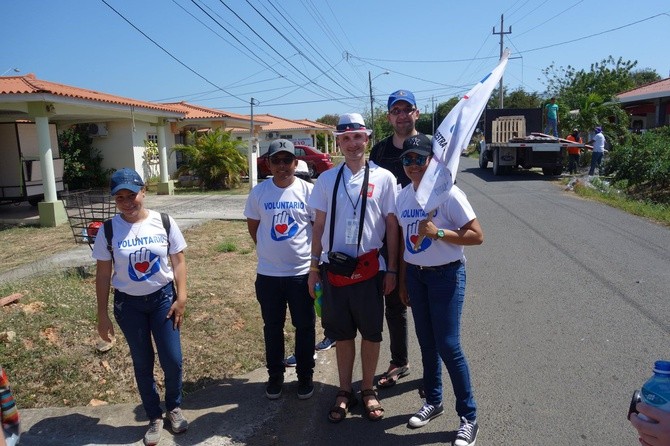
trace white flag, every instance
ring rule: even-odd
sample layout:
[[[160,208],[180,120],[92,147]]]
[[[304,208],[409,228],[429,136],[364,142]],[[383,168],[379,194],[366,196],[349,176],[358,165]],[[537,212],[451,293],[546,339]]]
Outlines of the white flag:
[[[435,209],[446,200],[450,189],[454,183],[461,154],[466,148],[473,134],[478,121],[487,104],[493,90],[500,80],[506,67],[510,52],[506,49],[498,64],[492,72],[488,74],[463,97],[443,120],[432,139],[433,156],[415,194],[418,202],[425,211],[429,212]]]

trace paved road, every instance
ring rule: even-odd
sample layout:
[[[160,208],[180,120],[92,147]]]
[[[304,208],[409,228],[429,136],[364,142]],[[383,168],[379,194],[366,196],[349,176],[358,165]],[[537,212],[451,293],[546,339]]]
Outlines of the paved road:
[[[670,285],[670,233],[667,229],[600,204],[583,200],[535,172],[524,172],[501,178],[480,170],[474,160],[462,159],[458,185],[466,192],[484,227],[485,244],[466,249],[469,277],[462,339],[471,365],[480,414],[479,445],[633,445],[639,442],[625,418],[632,391],[648,378],[653,360],[670,357],[670,307],[667,302]],[[446,414],[418,430],[407,428],[408,418],[421,404],[416,393],[420,354],[414,341],[410,360],[417,366],[407,381],[381,394],[387,415],[380,423],[370,423],[358,414],[339,425],[330,425],[324,418],[336,389],[330,385],[307,406],[284,400],[281,415],[248,441],[247,445],[312,444],[340,446],[344,441],[362,444],[438,445],[452,441],[458,424],[450,395],[445,401]],[[449,394],[450,385],[447,379],[444,390]]]
[[[495,177],[477,168],[475,160],[463,159],[457,183],[467,194],[484,227],[485,241],[481,247],[467,248],[469,282],[464,316],[463,341],[471,366],[480,413],[479,445],[636,445],[637,440],[625,417],[631,393],[648,378],[653,360],[670,357],[670,307],[667,302],[670,285],[670,236],[668,229],[599,204],[582,200],[536,172],[524,172],[506,177]],[[161,445],[229,444],[264,445],[304,445],[381,444],[430,445],[444,444],[452,440],[457,423],[447,378],[445,382],[445,414],[417,431],[407,428],[407,419],[421,404],[417,394],[420,355],[412,333],[412,375],[380,395],[387,412],[382,422],[372,423],[363,418],[359,409],[338,426],[327,423],[326,414],[337,388],[333,350],[319,354],[315,397],[306,401],[298,401],[291,386],[281,400],[269,402],[262,395],[262,370],[209,390],[185,398],[186,413],[194,421],[190,432],[183,436],[165,438]],[[129,444],[144,431],[139,408],[133,404],[120,407],[62,410],[51,413],[28,410],[26,444],[92,444],[104,433],[107,444]],[[68,442],[46,442],[74,429]],[[192,207],[191,218],[204,212],[204,201]],[[385,368],[387,344],[383,343],[379,371]]]

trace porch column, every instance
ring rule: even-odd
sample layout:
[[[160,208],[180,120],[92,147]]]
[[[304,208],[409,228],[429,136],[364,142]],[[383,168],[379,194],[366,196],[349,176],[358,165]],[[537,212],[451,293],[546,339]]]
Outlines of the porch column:
[[[174,195],[174,181],[169,179],[166,143],[166,121],[162,118],[157,124],[157,141],[159,153],[159,162],[160,178],[157,189],[159,195]]]
[[[38,203],[38,207],[40,219],[40,225],[44,227],[55,227],[68,221],[67,215],[62,201],[58,200],[56,187],[52,152],[49,128],[49,118],[45,116],[35,117],[39,150],[40,156],[40,162],[44,194],[44,201]]]

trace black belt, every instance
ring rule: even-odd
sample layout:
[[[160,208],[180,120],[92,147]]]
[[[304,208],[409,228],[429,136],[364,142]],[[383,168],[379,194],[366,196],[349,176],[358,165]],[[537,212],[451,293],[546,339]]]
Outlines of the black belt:
[[[434,266],[430,266],[412,265],[418,269],[424,271],[422,270],[434,271],[452,267],[456,266],[460,264],[461,264],[461,260],[456,260],[458,261],[451,262],[446,264]]]

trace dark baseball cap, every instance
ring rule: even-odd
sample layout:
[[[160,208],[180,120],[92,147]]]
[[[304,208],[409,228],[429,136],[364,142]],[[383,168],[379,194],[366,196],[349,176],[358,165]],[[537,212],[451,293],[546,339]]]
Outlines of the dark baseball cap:
[[[140,176],[135,170],[128,168],[123,168],[118,170],[112,175],[110,183],[111,195],[115,195],[119,191],[125,189],[132,191],[134,193],[138,193],[145,185],[145,184]]]
[[[294,156],[295,156],[295,150],[294,145],[291,141],[284,139],[278,139],[271,142],[268,151],[268,156],[272,156],[280,152],[286,152]]]
[[[419,155],[428,156],[432,156],[432,139],[428,136],[419,132],[417,135],[411,136],[405,139],[403,146],[403,151],[400,156],[402,157],[409,153],[415,153]]]

